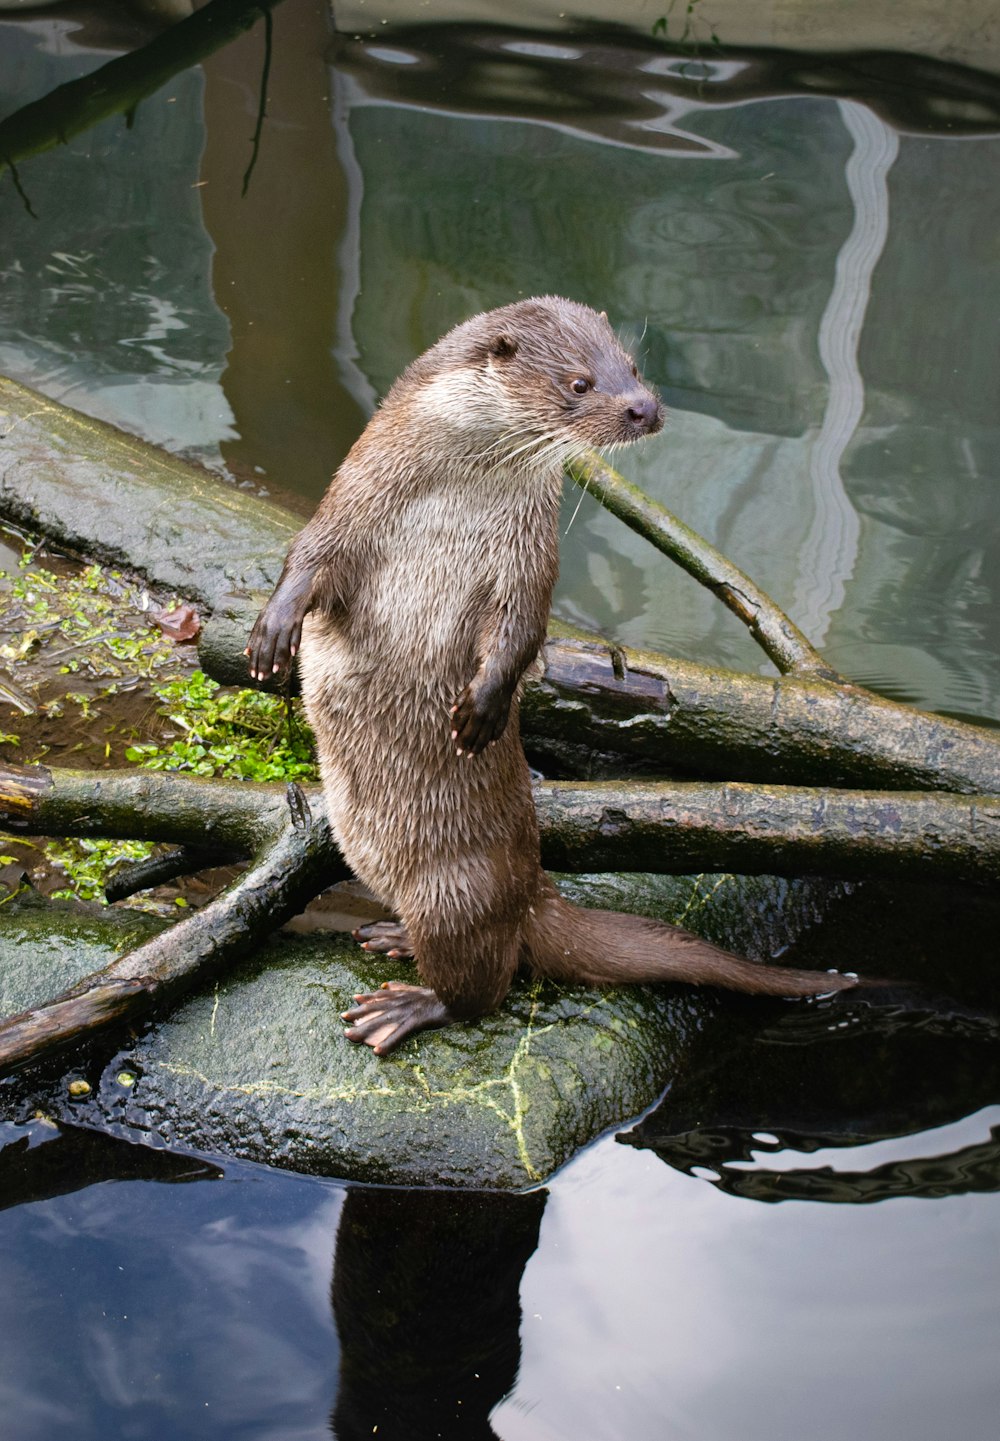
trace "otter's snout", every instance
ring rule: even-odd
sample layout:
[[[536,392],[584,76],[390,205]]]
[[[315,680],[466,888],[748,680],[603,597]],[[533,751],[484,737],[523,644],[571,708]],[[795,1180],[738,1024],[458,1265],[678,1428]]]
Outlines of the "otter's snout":
[[[661,427],[663,422],[663,411],[658,399],[648,391],[642,391],[628,398],[626,409],[626,415],[637,436],[656,433]]]
[[[655,435],[663,423],[663,407],[651,391],[637,391],[633,395],[625,396],[625,421],[636,441],[642,435]]]

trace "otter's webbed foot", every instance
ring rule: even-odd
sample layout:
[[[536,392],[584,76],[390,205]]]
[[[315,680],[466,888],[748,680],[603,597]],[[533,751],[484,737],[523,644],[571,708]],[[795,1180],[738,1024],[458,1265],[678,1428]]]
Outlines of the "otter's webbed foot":
[[[380,921],[366,924],[358,927],[352,933],[366,951],[382,953],[394,958],[411,958],[414,954],[406,926],[400,921]]]
[[[300,646],[303,619],[309,610],[313,581],[313,574],[306,573],[282,579],[254,623],[245,652],[249,659],[249,671],[252,678],[264,681],[288,670]]]
[[[386,981],[378,992],[354,996],[357,1005],[342,1014],[343,1019],[352,1023],[344,1035],[351,1041],[368,1045],[380,1056],[390,1053],[408,1036],[422,1030],[444,1026],[455,1019],[432,989]]]
[[[493,686],[475,679],[463,689],[451,711],[452,737],[458,754],[477,755],[502,735],[508,721],[513,689],[506,686]]]

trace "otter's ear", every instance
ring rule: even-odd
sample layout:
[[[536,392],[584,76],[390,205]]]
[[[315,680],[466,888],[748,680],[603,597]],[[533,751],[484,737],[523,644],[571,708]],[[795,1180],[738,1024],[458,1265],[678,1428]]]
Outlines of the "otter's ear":
[[[489,353],[491,357],[501,360],[511,359],[517,353],[518,343],[514,337],[506,333],[500,333],[493,338],[489,345]]]

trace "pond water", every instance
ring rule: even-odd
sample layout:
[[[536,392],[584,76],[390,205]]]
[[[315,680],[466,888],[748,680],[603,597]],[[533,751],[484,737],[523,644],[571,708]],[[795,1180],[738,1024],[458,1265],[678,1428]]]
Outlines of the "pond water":
[[[750,571],[845,674],[892,695],[965,716],[1000,721],[999,256],[1000,83],[993,75],[903,55],[812,57],[725,47],[671,50],[636,35],[437,27],[338,35],[323,4],[289,0],[275,9],[266,116],[249,178],[265,54],[263,26],[168,78],[126,118],[111,114],[49,149],[28,141],[0,180],[0,371],[259,488],[316,498],[396,372],[458,318],[520,295],[556,291],[598,305],[637,346],[671,413],[666,432],[621,467]],[[734,1059],[618,1143],[609,1136],[576,1158],[542,1194],[506,1198],[389,1192],[150,1151],[41,1122],[0,1126],[1,1398],[12,1441],[55,1438],[321,1437],[682,1438],[984,1438],[997,1434],[1000,1250],[1000,1104],[995,1037],[973,1017],[940,1036],[841,1041],[808,1083],[792,1069],[780,1105],[757,1092],[790,1047],[734,1025]],[[568,495],[558,612],[625,641],[753,669],[761,659],[735,620],[592,503]],[[132,17],[80,7],[0,17],[0,113],[8,115],[106,63],[144,37]],[[954,972],[995,944],[995,915],[953,900],[933,939]],[[914,897],[895,899],[894,931],[919,950]]]

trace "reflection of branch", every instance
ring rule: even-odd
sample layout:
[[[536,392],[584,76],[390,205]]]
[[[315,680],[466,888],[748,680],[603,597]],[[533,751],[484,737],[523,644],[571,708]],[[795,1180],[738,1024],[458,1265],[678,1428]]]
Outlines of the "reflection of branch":
[[[8,159],[6,163],[8,164],[15,189],[29,215],[34,219],[38,218],[32,206],[29,198],[22,185],[18,171],[13,161]],[[3,161],[0,159],[0,168],[2,168]]]
[[[63,85],[0,121],[0,172],[9,167],[20,195],[25,196],[15,169],[16,162],[66,143],[70,138],[113,115],[132,111],[138,102],[161,87],[177,73],[208,56],[246,31],[280,0],[214,0],[133,53],[118,57],[90,74]]]
[[[984,1194],[1000,1192],[1000,1127],[993,1127],[989,1141],[966,1147],[949,1155],[939,1155],[888,1162],[867,1172],[840,1171],[830,1166],[777,1171],[758,1169],[745,1171],[722,1167],[713,1184],[726,1193],[769,1203],[791,1200],[832,1203],[867,1204],[904,1197],[938,1200],[947,1195]]]
[[[252,152],[250,161],[244,175],[241,193],[241,198],[246,196],[252,174],[257,162],[263,125],[266,116],[267,98],[267,90],[272,54],[273,28],[273,20],[269,10],[264,10],[265,38],[264,58],[261,78],[257,120],[252,142]]]
[[[695,532],[629,482],[595,453],[565,463],[566,472],[577,485],[590,492],[603,506],[664,553],[715,594],[750,630],[752,636],[783,674],[814,674],[836,679],[835,674],[804,635],[755,582]]]

